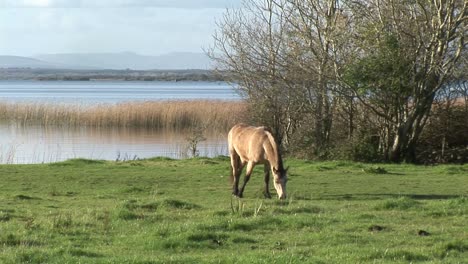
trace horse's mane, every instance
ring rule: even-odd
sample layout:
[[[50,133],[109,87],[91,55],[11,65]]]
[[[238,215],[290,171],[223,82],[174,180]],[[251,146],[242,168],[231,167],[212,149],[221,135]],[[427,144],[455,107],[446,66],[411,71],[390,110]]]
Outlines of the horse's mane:
[[[267,135],[270,142],[271,147],[273,148],[272,150],[276,155],[276,156],[272,158],[275,158],[278,165],[278,167],[277,169],[281,172],[285,171],[284,170],[283,163],[280,151],[275,139],[272,134],[272,132],[270,128],[266,127],[264,127],[264,129]]]
[[[272,134],[273,132],[273,131],[270,127],[264,126],[262,126],[263,129],[268,132]]]

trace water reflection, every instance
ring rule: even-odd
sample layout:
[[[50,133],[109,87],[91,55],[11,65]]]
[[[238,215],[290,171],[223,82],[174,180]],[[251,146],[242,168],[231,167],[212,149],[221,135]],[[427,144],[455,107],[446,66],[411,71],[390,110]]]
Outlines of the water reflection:
[[[94,128],[84,127],[78,128],[31,126],[20,126],[13,124],[0,124],[0,163],[18,164],[45,163],[61,161],[73,158],[80,158],[114,160],[124,160],[162,156],[174,158],[184,158],[190,156],[187,138],[191,133],[187,132],[161,131],[153,131],[145,129],[129,128]],[[205,133],[206,140],[198,144],[199,155],[211,157],[219,155],[227,155],[226,135],[218,133]]]

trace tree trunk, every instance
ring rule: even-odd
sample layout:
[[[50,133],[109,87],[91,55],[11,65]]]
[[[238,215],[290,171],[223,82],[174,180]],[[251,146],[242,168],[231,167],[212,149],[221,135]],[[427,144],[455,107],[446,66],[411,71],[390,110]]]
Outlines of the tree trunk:
[[[410,163],[416,162],[416,147],[420,136],[425,125],[427,119],[430,113],[431,108],[434,98],[435,94],[433,92],[431,95],[424,98],[419,103],[414,106],[415,108],[405,121],[398,126],[397,131],[391,151],[390,157],[390,161],[395,162],[399,162],[404,161]]]

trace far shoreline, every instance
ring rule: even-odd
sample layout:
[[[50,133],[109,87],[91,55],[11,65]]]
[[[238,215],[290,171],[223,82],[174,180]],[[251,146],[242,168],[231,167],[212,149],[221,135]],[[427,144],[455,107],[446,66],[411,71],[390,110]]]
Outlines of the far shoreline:
[[[177,82],[186,81],[223,82],[230,82],[229,72],[223,72],[211,70],[197,69],[187,69],[147,70],[119,69],[118,70],[108,69],[85,70],[77,69],[59,69],[13,68],[0,68],[0,81],[11,81],[15,80],[22,81],[106,81],[142,81],[146,82],[157,81],[172,81]]]

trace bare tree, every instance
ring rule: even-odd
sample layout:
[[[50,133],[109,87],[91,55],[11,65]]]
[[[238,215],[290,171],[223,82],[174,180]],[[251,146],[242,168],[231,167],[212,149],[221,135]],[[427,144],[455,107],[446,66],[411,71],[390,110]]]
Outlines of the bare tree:
[[[291,59],[287,61],[300,73],[300,77],[292,80],[299,92],[305,100],[304,105],[312,115],[313,124],[310,128],[313,136],[313,150],[315,155],[325,155],[330,144],[330,138],[333,121],[334,107],[336,100],[334,89],[337,84],[335,80],[334,68],[337,62],[336,58],[337,50],[343,45],[338,32],[345,32],[345,28],[342,23],[344,18],[336,0],[314,0],[306,1],[288,0],[285,9],[288,14],[287,21],[290,29],[288,35],[291,39]]]
[[[337,29],[345,31],[343,27],[337,27],[344,19],[338,7],[338,1],[334,0],[321,1],[273,0],[260,1],[246,0],[242,9],[236,10],[229,10],[218,24],[218,30],[214,37],[215,43],[210,52],[211,57],[217,62],[220,69],[232,72],[235,79],[239,84],[242,93],[263,122],[271,126],[280,140],[287,147],[292,140],[306,142],[305,147],[310,147],[317,156],[328,149],[333,117],[333,109],[335,102],[332,89],[338,84],[335,80],[336,50],[344,41],[338,38]],[[299,130],[306,131],[309,141],[294,134]]]
[[[259,121],[271,127],[274,131],[280,143],[287,138],[289,123],[293,122],[290,109],[293,104],[289,89],[285,89],[283,54],[287,48],[285,42],[286,38],[285,31],[285,19],[283,14],[275,1],[267,0],[260,2],[253,0],[245,0],[241,9],[227,10],[223,17],[218,23],[218,29],[214,36],[214,46],[208,51],[209,55],[217,64],[218,70],[226,70],[230,72],[234,80],[238,83],[240,92],[250,104],[253,121]]]

